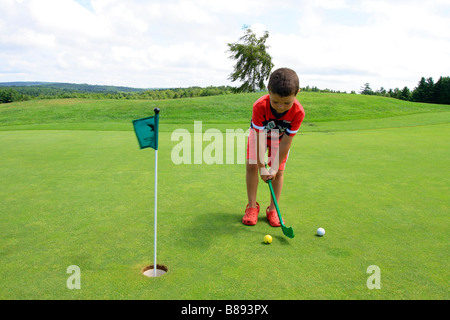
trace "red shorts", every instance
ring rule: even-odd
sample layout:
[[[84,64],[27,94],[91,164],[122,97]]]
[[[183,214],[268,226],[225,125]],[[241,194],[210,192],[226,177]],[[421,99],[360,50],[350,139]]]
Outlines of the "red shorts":
[[[257,164],[256,147],[256,141],[255,132],[252,128],[248,137],[247,150],[247,158],[250,164]],[[266,144],[265,148],[269,150],[268,153],[268,164],[271,168],[272,163],[280,162],[275,159],[278,153],[279,143],[279,139],[272,139],[268,138],[270,139],[266,139]],[[288,154],[282,162],[280,163],[279,170],[285,170],[287,160],[289,156],[289,151]]]

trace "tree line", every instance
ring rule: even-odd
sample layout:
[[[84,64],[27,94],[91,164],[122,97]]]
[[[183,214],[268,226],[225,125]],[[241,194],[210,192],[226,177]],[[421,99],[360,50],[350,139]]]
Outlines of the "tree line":
[[[115,91],[105,91],[101,92],[90,89],[83,90],[66,88],[42,86],[13,86],[9,87],[0,87],[0,103],[8,103],[18,101],[25,101],[35,99],[67,99],[71,98],[92,99],[116,99],[139,100],[155,100],[174,99],[198,97],[211,96],[230,94],[234,92],[234,88],[227,86],[193,87],[185,88],[159,89],[151,89],[132,92]]]
[[[428,78],[422,77],[417,86],[412,90],[405,86],[403,89],[396,88],[387,90],[382,87],[378,90],[374,91],[370,88],[370,84],[366,83],[361,89],[360,93],[366,95],[375,95],[395,98],[407,101],[440,104],[450,104],[450,77],[440,77],[436,84],[431,76]]]

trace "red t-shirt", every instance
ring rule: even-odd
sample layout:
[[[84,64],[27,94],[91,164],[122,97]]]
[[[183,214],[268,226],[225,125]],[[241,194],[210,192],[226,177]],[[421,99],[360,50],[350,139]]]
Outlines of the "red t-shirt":
[[[268,137],[281,139],[283,135],[294,136],[298,131],[305,116],[305,112],[299,101],[295,99],[293,106],[286,112],[282,114],[278,114],[270,105],[270,95],[267,94],[256,101],[253,107],[253,112],[252,116],[251,127],[257,131],[267,129]],[[270,132],[275,129],[278,129],[278,137],[276,132]]]

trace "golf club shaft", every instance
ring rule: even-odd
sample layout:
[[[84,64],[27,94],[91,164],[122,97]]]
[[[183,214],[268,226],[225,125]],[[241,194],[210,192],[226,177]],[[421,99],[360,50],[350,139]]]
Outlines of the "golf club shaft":
[[[283,224],[282,219],[278,205],[275,195],[271,180],[268,180],[268,182],[271,194],[276,210],[281,224]]]

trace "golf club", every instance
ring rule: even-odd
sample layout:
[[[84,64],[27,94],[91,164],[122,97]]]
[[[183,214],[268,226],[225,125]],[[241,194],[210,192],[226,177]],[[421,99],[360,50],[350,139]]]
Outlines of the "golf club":
[[[292,227],[286,227],[283,222],[283,221],[278,205],[274,192],[271,179],[266,182],[270,185],[269,186],[272,198],[274,202],[276,209],[280,222],[282,230],[284,235],[290,238],[294,238],[295,235],[294,234]]]

